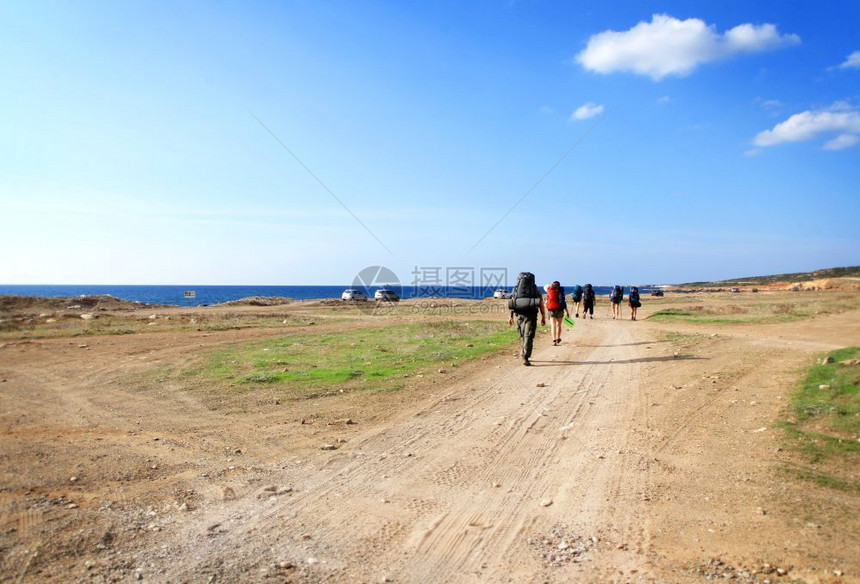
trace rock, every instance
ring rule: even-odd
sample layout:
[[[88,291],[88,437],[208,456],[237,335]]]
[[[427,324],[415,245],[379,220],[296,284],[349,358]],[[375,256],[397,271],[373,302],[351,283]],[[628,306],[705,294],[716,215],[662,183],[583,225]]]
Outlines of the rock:
[[[310,565],[318,564],[319,562],[319,560],[313,557],[309,557],[308,559],[307,557],[306,563]]]
[[[543,507],[548,507],[552,505],[553,504],[553,500],[548,498],[545,498],[540,501],[540,505]]]
[[[536,387],[541,388],[547,387],[546,386],[546,384],[542,382],[536,384]]]
[[[831,385],[829,384],[821,384],[818,386],[819,390],[827,390],[831,389]]]
[[[830,364],[834,363],[835,359],[831,356],[827,356],[822,359],[822,364]]]
[[[860,365],[860,359],[856,358],[846,360],[839,362],[840,367],[841,366],[855,366]]]
[[[333,444],[323,444],[321,447],[322,450],[327,450],[331,451],[337,449],[337,446]]]
[[[94,318],[94,315],[92,314],[86,313],[80,315],[80,318],[84,320],[90,320]]]
[[[157,319],[157,315],[155,314],[153,314],[148,317],[149,320],[153,320]]]

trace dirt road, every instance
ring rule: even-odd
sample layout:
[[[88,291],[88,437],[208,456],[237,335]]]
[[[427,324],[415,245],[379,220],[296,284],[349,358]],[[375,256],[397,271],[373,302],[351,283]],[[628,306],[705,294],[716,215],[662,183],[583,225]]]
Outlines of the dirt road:
[[[736,581],[852,582],[860,575],[858,497],[782,479],[781,433],[773,427],[801,371],[822,351],[850,344],[860,338],[860,310],[798,323],[752,327],[684,327],[606,319],[580,320],[558,348],[541,332],[531,369],[507,354],[443,374],[397,394],[317,400],[274,407],[263,402],[228,408],[212,406],[204,388],[179,388],[175,377],[153,378],[153,371],[193,364],[201,348],[278,333],[267,329],[205,333],[153,333],[77,340],[59,339],[7,344],[0,349],[2,448],[0,536],[3,582],[94,581],[221,582],[699,582],[729,574]]]

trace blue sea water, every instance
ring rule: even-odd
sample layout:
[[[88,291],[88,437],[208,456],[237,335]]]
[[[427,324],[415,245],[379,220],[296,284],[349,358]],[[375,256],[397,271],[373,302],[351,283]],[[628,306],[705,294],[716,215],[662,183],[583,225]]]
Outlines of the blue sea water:
[[[171,285],[165,286],[147,285],[0,285],[0,295],[51,297],[77,297],[83,295],[110,295],[119,299],[150,304],[189,306],[211,305],[254,296],[271,297],[285,297],[299,300],[340,298],[342,291],[353,286],[217,286]],[[434,292],[422,287],[402,286],[401,298],[425,297],[434,296],[479,299],[492,296],[494,288],[459,288],[447,291],[443,289]],[[596,295],[607,295],[609,287],[595,286]],[[185,291],[194,291],[195,297],[185,297]],[[376,291],[377,287],[369,287],[370,297]]]

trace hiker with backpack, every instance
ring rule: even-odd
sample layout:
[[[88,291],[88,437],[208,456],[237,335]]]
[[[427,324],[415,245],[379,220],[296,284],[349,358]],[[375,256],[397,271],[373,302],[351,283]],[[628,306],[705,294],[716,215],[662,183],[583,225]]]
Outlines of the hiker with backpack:
[[[623,300],[623,289],[620,285],[615,285],[611,290],[609,295],[612,309],[612,319],[621,318],[620,311],[620,305]]]
[[[637,320],[637,309],[641,306],[640,295],[637,287],[633,286],[630,290],[628,297],[631,314],[631,320]]]
[[[530,358],[532,353],[534,340],[537,328],[537,316],[539,311],[541,316],[541,325],[546,325],[546,315],[543,297],[535,283],[535,276],[529,272],[523,272],[518,275],[517,283],[513,290],[508,304],[510,311],[509,325],[513,324],[515,314],[517,318],[517,326],[521,341],[521,354],[523,366],[531,366]]]
[[[594,306],[596,298],[592,284],[586,284],[583,293],[583,314],[582,318],[586,318],[588,314],[593,320]]]
[[[547,296],[545,304],[550,316],[551,330],[553,338],[553,345],[557,345],[561,344],[561,340],[562,322],[565,316],[570,317],[566,302],[564,288],[561,286],[559,281],[554,281],[546,286]]]
[[[575,317],[578,318],[579,316],[581,301],[582,301],[583,289],[581,285],[576,285],[573,290],[571,297],[575,312]]]

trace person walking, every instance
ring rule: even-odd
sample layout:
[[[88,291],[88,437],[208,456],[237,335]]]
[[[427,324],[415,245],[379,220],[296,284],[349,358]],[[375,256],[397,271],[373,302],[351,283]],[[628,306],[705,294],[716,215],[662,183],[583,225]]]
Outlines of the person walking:
[[[628,298],[630,308],[631,312],[631,320],[637,320],[637,309],[641,306],[640,295],[637,286],[632,286],[629,293]]]
[[[518,280],[508,304],[511,311],[508,325],[513,325],[515,314],[517,318],[517,325],[521,343],[521,354],[523,366],[531,366],[530,358],[532,353],[537,326],[537,316],[539,311],[541,318],[541,325],[546,325],[546,315],[543,297],[536,285],[534,275],[529,272],[523,272],[518,275]]]
[[[561,344],[562,322],[565,316],[570,317],[565,296],[565,292],[559,281],[554,281],[545,288],[547,293],[546,308],[549,312],[552,336],[553,336],[553,345],[557,345]]]
[[[615,285],[610,292],[610,300],[612,311],[612,319],[621,318],[620,305],[623,300],[623,289],[620,285]]]
[[[582,299],[583,291],[582,286],[577,284],[574,288],[571,297],[574,308],[576,318],[580,317],[579,316],[580,308]]]
[[[586,314],[593,320],[594,306],[596,298],[592,284],[586,284],[583,291],[583,314],[582,318],[586,318]]]

